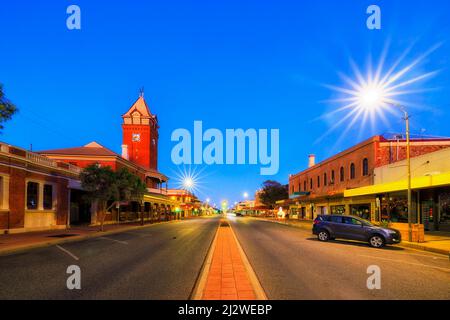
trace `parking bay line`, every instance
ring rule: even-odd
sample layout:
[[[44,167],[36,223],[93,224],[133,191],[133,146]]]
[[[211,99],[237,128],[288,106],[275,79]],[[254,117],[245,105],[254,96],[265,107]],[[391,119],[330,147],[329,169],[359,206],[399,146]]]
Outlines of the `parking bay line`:
[[[64,248],[59,245],[56,245],[57,249],[58,247],[59,249],[67,254],[77,261],[80,259],[68,250]]]
[[[400,260],[385,258],[375,256],[363,255],[359,255],[360,257],[364,257],[374,259],[378,259],[387,261],[397,263],[407,264],[416,266],[427,267],[441,270],[445,272],[450,273],[450,268],[447,268],[429,265],[425,264],[417,263],[406,262],[402,260]]]

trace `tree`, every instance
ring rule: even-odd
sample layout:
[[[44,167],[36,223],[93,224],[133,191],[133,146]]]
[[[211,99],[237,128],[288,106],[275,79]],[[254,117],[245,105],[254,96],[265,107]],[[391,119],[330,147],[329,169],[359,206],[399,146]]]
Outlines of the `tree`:
[[[18,111],[17,107],[10,101],[7,99],[3,91],[3,86],[4,85],[0,84],[0,130],[3,130],[4,128],[2,124],[2,123],[7,121],[11,119],[14,114]]]
[[[81,185],[84,190],[88,192],[86,198],[97,204],[97,215],[100,215],[101,231],[103,231],[105,217],[108,209],[107,206],[107,201],[118,199],[118,193],[117,178],[115,172],[109,167],[102,167],[96,163],[85,168],[80,175]]]
[[[137,176],[131,173],[125,168],[123,168],[117,172],[116,176],[117,182],[117,197],[122,201],[135,201],[140,204],[141,222],[142,226],[144,223],[144,206],[143,197],[147,191],[147,187],[144,181]]]
[[[141,206],[141,220],[143,224],[143,197],[147,189],[145,183],[137,176],[131,173],[125,168],[115,172],[109,167],[101,167],[98,163],[87,167],[83,170],[80,177],[82,186],[88,193],[87,197],[92,201],[96,203],[98,208],[97,212],[100,216],[101,229],[103,232],[104,226],[104,221],[106,217],[106,213],[115,205],[120,206],[120,202],[127,201],[137,201]],[[109,208],[107,205],[108,201],[113,201]]]
[[[273,209],[275,206],[277,201],[286,199],[289,197],[288,192],[288,185],[283,185],[276,181],[268,180],[263,183],[261,191],[259,195],[261,202]]]

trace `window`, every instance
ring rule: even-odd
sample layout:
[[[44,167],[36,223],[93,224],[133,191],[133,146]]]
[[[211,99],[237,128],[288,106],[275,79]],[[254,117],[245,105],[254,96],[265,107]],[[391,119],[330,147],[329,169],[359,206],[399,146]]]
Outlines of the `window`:
[[[340,170],[340,181],[343,182],[345,181],[345,172],[344,167],[341,167]]]
[[[335,178],[335,172],[333,169],[331,172],[331,177],[330,184],[334,184]]]
[[[27,187],[27,209],[32,210],[36,210],[38,207],[38,200],[39,188],[39,184],[34,182],[28,182]]]
[[[298,191],[301,192],[301,185],[299,182],[298,187]]]
[[[313,188],[313,180],[311,177],[310,182],[310,190],[314,189]]]
[[[366,158],[364,158],[363,163],[363,176],[368,176],[369,174],[369,166],[368,159]]]
[[[345,224],[354,225],[362,226],[362,222],[354,218],[350,217],[343,217],[343,221]]]
[[[304,190],[306,193],[307,189],[307,182],[305,179],[304,184]]]
[[[45,210],[49,210],[53,209],[53,186],[51,185],[46,185],[48,184],[44,185],[43,194],[43,207]]]
[[[317,176],[317,187],[320,188],[320,176]]]
[[[351,163],[350,168],[350,179],[355,179],[355,164],[353,163]]]
[[[342,217],[340,216],[331,216],[331,222],[336,223],[342,223]]]
[[[324,186],[327,186],[328,184],[327,177],[327,173],[324,173]]]

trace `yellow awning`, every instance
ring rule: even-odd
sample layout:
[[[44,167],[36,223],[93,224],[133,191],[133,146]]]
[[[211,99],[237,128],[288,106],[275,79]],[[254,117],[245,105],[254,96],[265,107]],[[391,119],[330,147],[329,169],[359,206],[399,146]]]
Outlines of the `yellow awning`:
[[[346,190],[344,193],[344,197],[351,197],[369,195],[378,194],[401,191],[407,190],[407,179],[404,180],[382,184],[380,184],[364,187]],[[419,177],[414,177],[411,181],[411,185],[412,189],[421,189],[444,186],[450,186],[450,172],[446,173]]]

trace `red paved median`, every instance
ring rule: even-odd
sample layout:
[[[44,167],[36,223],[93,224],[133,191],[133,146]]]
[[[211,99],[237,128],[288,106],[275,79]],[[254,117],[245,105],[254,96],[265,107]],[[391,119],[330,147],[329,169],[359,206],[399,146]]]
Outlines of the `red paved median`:
[[[230,226],[223,222],[219,228],[210,269],[207,277],[207,281],[203,293],[202,299],[207,300],[256,300],[256,296],[250,281],[244,264]]]

